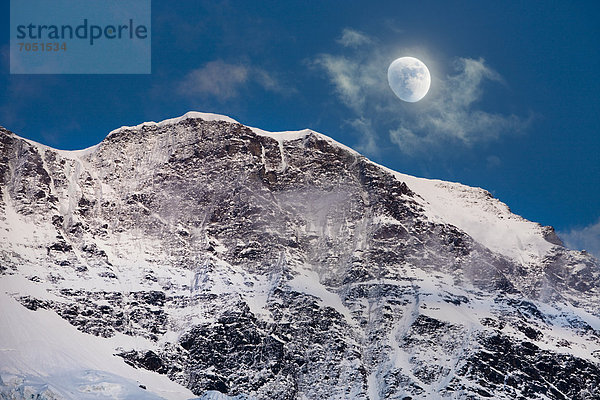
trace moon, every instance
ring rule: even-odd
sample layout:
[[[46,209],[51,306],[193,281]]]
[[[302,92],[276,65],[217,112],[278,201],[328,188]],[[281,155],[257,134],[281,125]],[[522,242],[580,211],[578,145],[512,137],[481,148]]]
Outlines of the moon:
[[[416,102],[422,99],[428,93],[431,82],[431,78],[430,73],[426,65],[418,59],[413,57],[402,57],[393,61],[388,68],[388,81],[390,87],[397,97],[406,102]]]

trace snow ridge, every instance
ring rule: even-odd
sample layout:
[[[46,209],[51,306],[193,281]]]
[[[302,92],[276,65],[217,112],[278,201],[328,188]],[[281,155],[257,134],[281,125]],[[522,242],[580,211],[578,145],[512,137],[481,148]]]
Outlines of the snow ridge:
[[[549,255],[554,246],[546,240],[541,226],[511,213],[506,205],[495,199],[485,190],[433,179],[419,178],[403,174],[374,163],[377,167],[385,169],[394,175],[399,181],[404,182],[424,200],[423,204],[431,221],[449,223],[457,227],[491,250],[525,265],[532,265]],[[357,152],[325,135],[308,129],[293,131],[270,132],[258,128],[250,127],[253,132],[259,135],[274,138],[280,143],[283,164],[285,168],[285,161],[283,153],[284,142],[302,139],[312,134],[317,136],[331,144],[358,156]],[[227,116],[223,115],[190,111],[180,117],[157,122],[147,122],[131,127],[122,127],[113,131],[108,135],[125,130],[136,130],[146,126],[155,126],[159,127],[176,124],[187,119],[201,119],[205,121],[222,121],[239,124],[239,122]]]
[[[190,112],[182,117],[123,129],[151,128],[138,135],[120,134],[85,152],[60,152],[0,131],[0,326],[0,360],[0,397],[38,395],[42,398],[209,398],[268,399],[275,398],[342,399],[491,397],[496,399],[600,397],[600,265],[591,257],[548,242],[545,229],[510,213],[508,207],[481,189],[404,175],[381,167],[323,135],[307,130],[274,133],[242,126],[225,116]]]

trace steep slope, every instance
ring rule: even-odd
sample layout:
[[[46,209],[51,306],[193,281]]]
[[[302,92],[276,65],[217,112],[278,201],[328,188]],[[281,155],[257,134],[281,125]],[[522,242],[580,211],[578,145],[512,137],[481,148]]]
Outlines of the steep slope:
[[[591,398],[600,396],[600,265],[591,256],[565,249],[552,230],[511,214],[507,207],[485,191],[452,183],[415,178],[384,169],[326,136],[310,131],[272,133],[244,126],[225,116],[190,112],[181,118],[117,129],[96,147],[77,152],[58,151],[23,139],[3,129],[0,133],[0,261],[2,290],[31,311],[13,310],[19,304],[6,300],[2,306],[40,321],[52,311],[71,324],[74,335],[92,334],[123,361],[122,377],[136,381],[132,371],[148,370],[179,383],[198,395],[216,396],[216,392],[260,398],[361,399],[396,398]],[[15,376],[14,358],[0,360],[0,377]],[[18,350],[27,344],[12,337],[1,338]]]

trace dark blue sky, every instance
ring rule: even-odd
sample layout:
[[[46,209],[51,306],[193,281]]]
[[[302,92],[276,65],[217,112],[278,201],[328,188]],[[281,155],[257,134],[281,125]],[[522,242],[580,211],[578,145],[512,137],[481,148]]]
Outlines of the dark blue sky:
[[[363,152],[372,160],[404,173],[460,182],[487,189],[524,217],[557,228],[575,246],[600,250],[600,141],[599,134],[600,6],[595,2],[508,2],[478,1],[464,2],[338,1],[293,2],[207,1],[154,1],[152,5],[152,75],[9,75],[8,44],[9,1],[3,2],[2,16],[3,34],[0,86],[0,124],[21,135],[61,149],[78,149],[96,144],[112,129],[149,120],[163,120],[193,110],[226,114],[246,124],[269,130],[315,129]],[[385,81],[388,63],[401,56],[414,56],[426,62],[432,74],[432,88],[420,103],[410,104],[396,99]]]

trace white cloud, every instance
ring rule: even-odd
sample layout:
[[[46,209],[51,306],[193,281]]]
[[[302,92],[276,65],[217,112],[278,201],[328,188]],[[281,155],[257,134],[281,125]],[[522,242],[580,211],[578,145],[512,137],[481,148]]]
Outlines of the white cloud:
[[[600,218],[597,222],[582,228],[576,229],[571,229],[570,231],[558,233],[560,237],[567,246],[567,247],[578,250],[585,250],[600,260]]]
[[[503,83],[501,76],[487,65],[483,59],[457,58],[454,63],[452,72],[444,77],[433,77],[430,93],[419,104],[407,105],[394,96],[387,82],[387,69],[395,55],[415,53],[408,50],[399,51],[381,46],[371,47],[362,47],[360,51],[348,52],[340,55],[322,54],[313,59],[313,65],[323,70],[339,98],[355,115],[349,120],[362,122],[354,126],[363,134],[365,126],[371,126],[371,135],[367,140],[372,151],[377,140],[375,132],[387,132],[391,140],[406,154],[446,148],[448,144],[466,146],[497,139],[502,135],[521,131],[531,122],[531,117],[523,118],[519,116],[488,112],[478,108],[477,104],[483,95],[483,86],[486,81]],[[346,47],[374,42],[365,35],[346,28],[339,42]]]
[[[254,80],[267,91],[275,92],[283,94],[295,93],[297,91],[295,89],[285,86],[277,79],[270,73],[263,69],[257,68],[252,68],[250,71],[250,77]]]
[[[347,28],[342,31],[342,36],[336,41],[345,47],[356,47],[367,44],[371,43],[372,41],[368,36],[358,31]]]
[[[201,67],[193,70],[187,74],[185,78],[179,83],[178,87],[179,93],[189,96],[213,97],[221,101],[227,100],[238,96],[241,89],[251,82],[258,84],[267,91],[278,92],[288,92],[291,90],[286,90],[274,76],[263,69],[251,66],[240,64],[229,64],[221,60],[215,60],[207,63]]]
[[[520,131],[529,124],[529,119],[524,119],[515,115],[508,115],[492,113],[477,109],[476,103],[482,96],[483,92],[482,85],[487,80],[501,82],[501,76],[486,65],[483,59],[458,58],[455,63],[455,73],[438,82],[437,92],[432,95],[432,99],[416,117],[412,120],[404,122],[402,128],[412,132],[417,145],[424,145],[428,147],[437,143],[445,143],[448,139],[467,145],[477,142],[497,139],[501,134]],[[401,147],[401,141],[396,137],[397,142]]]
[[[221,60],[209,62],[202,67],[191,71],[179,85],[179,89],[181,93],[189,95],[201,95],[212,96],[222,100],[237,96],[240,86],[246,83],[248,79],[248,69],[242,65],[227,64]]]
[[[328,74],[329,78],[333,84],[338,95],[345,104],[357,112],[364,108],[365,97],[363,93],[368,83],[368,76],[363,66],[346,58],[325,54],[320,56],[316,59],[315,64],[322,67]]]

